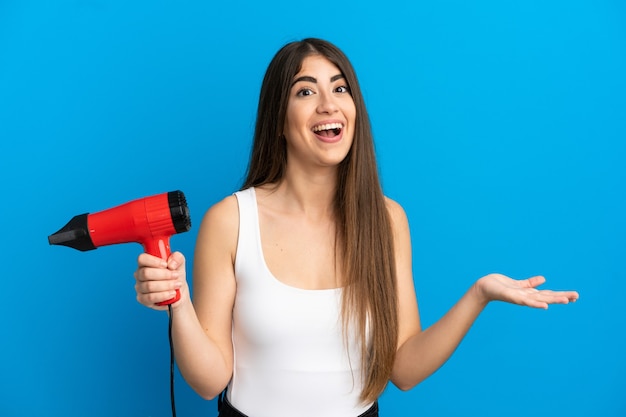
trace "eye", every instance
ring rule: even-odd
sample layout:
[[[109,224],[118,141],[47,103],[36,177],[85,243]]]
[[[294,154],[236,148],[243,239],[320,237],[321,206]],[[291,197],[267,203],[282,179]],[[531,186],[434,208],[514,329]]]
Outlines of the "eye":
[[[338,86],[335,90],[335,92],[340,93],[350,93],[350,91],[349,87],[345,85],[340,85],[342,86]]]
[[[314,94],[313,90],[307,87],[300,89],[296,94],[296,96],[301,97],[303,97],[310,96]]]

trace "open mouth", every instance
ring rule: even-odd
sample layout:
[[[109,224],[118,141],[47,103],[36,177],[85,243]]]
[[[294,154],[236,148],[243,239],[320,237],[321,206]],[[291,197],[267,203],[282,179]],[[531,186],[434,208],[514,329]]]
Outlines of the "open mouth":
[[[327,124],[323,124],[312,127],[312,131],[317,135],[326,138],[333,138],[339,135],[343,128],[343,124],[339,123],[331,123]]]

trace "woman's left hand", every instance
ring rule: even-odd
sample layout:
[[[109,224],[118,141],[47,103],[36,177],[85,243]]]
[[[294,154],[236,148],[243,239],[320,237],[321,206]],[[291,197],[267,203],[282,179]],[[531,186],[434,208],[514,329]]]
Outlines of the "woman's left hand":
[[[475,284],[479,294],[483,297],[485,302],[494,301],[502,301],[537,308],[547,309],[549,304],[567,304],[570,302],[574,302],[580,297],[576,291],[562,291],[542,290],[536,289],[547,280],[542,276],[537,276],[522,280],[516,280],[500,274],[490,274],[479,279]]]

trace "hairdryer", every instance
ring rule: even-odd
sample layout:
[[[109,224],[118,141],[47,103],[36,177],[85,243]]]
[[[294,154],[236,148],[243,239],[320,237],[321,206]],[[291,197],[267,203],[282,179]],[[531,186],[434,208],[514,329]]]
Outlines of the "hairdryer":
[[[144,248],[145,252],[161,258],[167,260],[171,253],[169,240],[171,235],[188,231],[191,227],[189,212],[184,194],[179,190],[139,199],[102,211],[91,214],[87,213],[75,216],[61,229],[48,237],[49,244],[67,246],[82,251],[92,250],[102,246],[123,243],[136,242],[141,244]],[[180,300],[180,293],[178,289],[174,298],[158,303],[158,305],[168,305]]]

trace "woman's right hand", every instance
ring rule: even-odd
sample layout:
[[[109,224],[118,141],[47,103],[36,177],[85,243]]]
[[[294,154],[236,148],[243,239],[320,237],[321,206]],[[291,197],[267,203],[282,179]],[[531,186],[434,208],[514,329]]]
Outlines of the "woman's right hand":
[[[171,305],[173,309],[189,298],[188,286],[186,281],[185,264],[185,259],[181,252],[173,252],[167,261],[155,256],[143,252],[138,258],[138,267],[134,274],[136,282],[135,287],[138,302],[150,308],[157,310],[168,310],[168,305],[159,306],[158,303],[172,299],[176,296],[176,290],[180,291],[181,295],[180,299]]]

